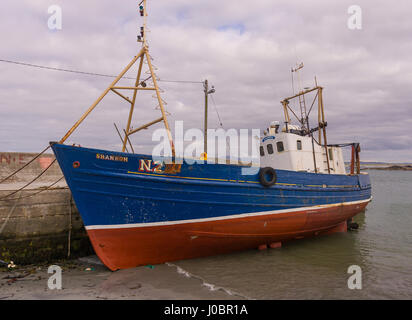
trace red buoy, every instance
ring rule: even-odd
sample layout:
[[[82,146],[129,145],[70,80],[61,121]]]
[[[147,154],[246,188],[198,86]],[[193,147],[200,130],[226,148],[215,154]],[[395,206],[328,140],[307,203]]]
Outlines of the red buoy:
[[[263,251],[261,250],[266,250],[267,248],[267,244],[263,244],[258,246],[258,250]]]
[[[282,245],[282,243],[280,242],[274,242],[270,244],[270,248],[274,249],[276,248],[280,248]]]

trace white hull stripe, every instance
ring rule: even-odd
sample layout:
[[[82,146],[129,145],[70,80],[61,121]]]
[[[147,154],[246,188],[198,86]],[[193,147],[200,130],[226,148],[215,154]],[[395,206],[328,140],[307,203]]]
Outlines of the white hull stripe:
[[[321,210],[327,208],[339,206],[346,206],[366,203],[372,201],[372,196],[370,199],[364,200],[348,202],[331,204],[314,206],[297,208],[280,210],[257,212],[232,215],[218,217],[206,218],[172,221],[155,222],[147,223],[126,224],[108,225],[95,225],[85,226],[86,230],[112,229],[135,228],[158,226],[164,226],[180,224],[186,224],[203,222],[223,220],[242,218],[249,217],[266,215],[270,215],[293,212],[310,211],[314,211]]]

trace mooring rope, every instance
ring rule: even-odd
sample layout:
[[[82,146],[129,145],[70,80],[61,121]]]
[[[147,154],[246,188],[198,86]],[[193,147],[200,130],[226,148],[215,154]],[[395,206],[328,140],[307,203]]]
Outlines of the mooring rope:
[[[10,200],[5,198],[7,198],[26,188],[26,187],[30,185],[38,179],[53,165],[56,160],[55,158],[41,173],[32,180],[19,189],[16,190],[7,195],[0,198],[0,201],[5,200]]]
[[[8,221],[15,209],[17,205],[17,204],[21,198],[20,195],[21,197],[22,192],[20,192],[20,194],[19,198],[15,198],[16,201],[15,202],[12,208],[9,213],[0,229],[0,235],[1,235]]]
[[[12,173],[8,176],[0,181],[0,184],[7,180],[22,170],[30,164],[39,157],[51,147],[49,146],[42,151],[42,152],[37,155],[27,163],[23,166],[17,170]],[[47,170],[48,168],[44,169]]]
[[[7,198],[7,196],[3,198],[4,197],[0,198],[0,201],[9,201],[13,200],[29,198],[34,196],[40,193],[48,190],[59,182],[65,177],[63,176],[58,179],[58,180],[46,187],[42,187],[40,191],[34,193],[23,197],[15,198]],[[38,189],[27,189],[23,191],[33,191]]]

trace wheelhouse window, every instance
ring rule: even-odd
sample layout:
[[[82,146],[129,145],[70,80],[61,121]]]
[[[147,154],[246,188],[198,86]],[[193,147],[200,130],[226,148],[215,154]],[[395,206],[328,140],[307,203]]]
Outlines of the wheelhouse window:
[[[260,146],[260,156],[264,157],[263,156],[265,155],[264,151],[264,147],[262,146]]]
[[[267,146],[268,155],[269,154],[273,154],[274,150],[273,152],[273,146],[270,142]]]
[[[279,141],[281,142],[277,142],[276,144],[277,146],[277,150],[278,152],[282,152],[284,151],[284,147],[283,142]]]
[[[297,140],[297,150],[302,150],[302,144],[301,140]]]

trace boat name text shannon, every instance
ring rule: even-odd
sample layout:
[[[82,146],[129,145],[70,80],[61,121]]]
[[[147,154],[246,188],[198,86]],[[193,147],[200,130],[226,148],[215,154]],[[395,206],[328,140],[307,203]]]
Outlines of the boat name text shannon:
[[[101,154],[97,153],[96,155],[96,159],[106,160],[117,161],[124,162],[128,162],[128,157],[120,156],[109,155],[105,154]]]

